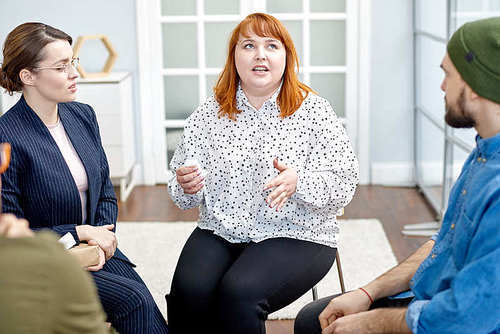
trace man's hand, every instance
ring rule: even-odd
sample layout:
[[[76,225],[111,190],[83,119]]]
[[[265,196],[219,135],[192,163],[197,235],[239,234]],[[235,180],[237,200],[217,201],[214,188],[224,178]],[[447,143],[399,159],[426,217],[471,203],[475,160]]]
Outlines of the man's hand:
[[[408,328],[405,320],[406,308],[381,308],[373,310],[347,315],[339,318],[332,323],[322,331],[322,334],[369,334],[390,333],[411,334],[411,332]]]
[[[347,315],[339,318],[323,329],[322,334],[359,334],[382,333],[380,332],[372,332],[372,328],[373,314],[372,315],[369,310],[368,312],[364,312],[352,314]]]
[[[322,329],[326,328],[335,321],[339,318],[343,317],[350,314],[353,314],[369,310],[371,303],[370,299],[362,291],[358,289],[344,294],[333,299],[329,303],[319,316],[320,324]]]
[[[203,182],[205,178],[201,175],[201,170],[194,166],[183,166],[176,169],[176,178],[178,183],[182,188],[185,194],[195,194],[201,190],[204,186],[204,182]]]
[[[101,226],[93,226],[84,224],[76,227],[77,234],[80,240],[90,242],[92,240],[104,251],[105,255],[105,259],[108,260],[113,256],[116,250],[117,246],[117,239],[115,233],[113,232],[114,224],[107,225]]]
[[[27,220],[23,219],[19,219],[12,214],[0,214],[0,235],[9,238],[31,237],[34,235],[33,231],[29,228],[29,224]]]
[[[275,189],[268,195],[266,199],[266,203],[272,208],[277,206],[276,211],[280,210],[285,204],[288,199],[295,193],[298,180],[298,176],[296,170],[281,163],[279,163],[277,157],[273,161],[274,167],[281,173],[276,177],[274,178],[264,186],[264,191],[273,188]]]

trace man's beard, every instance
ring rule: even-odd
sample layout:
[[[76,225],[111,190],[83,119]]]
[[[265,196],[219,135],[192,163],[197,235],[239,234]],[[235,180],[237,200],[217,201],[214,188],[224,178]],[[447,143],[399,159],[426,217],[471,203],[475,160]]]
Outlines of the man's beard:
[[[451,106],[445,99],[445,107],[446,111],[445,118],[446,123],[452,127],[457,128],[470,128],[474,127],[476,123],[474,119],[470,116],[466,109],[465,102],[465,89],[463,89],[459,97],[457,102],[456,107]]]

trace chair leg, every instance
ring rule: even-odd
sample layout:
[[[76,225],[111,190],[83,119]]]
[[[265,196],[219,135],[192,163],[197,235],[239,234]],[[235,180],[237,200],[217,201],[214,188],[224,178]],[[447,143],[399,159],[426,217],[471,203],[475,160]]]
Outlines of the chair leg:
[[[338,249],[337,248],[336,256],[336,260],[338,272],[339,280],[342,294],[343,293],[345,293],[345,288],[343,274],[341,266],[340,257]],[[312,291],[313,301],[319,300],[318,299],[317,288],[316,284],[314,287],[313,285]]]
[[[338,272],[341,289],[341,293],[345,293],[345,288],[343,274],[341,266],[340,256],[339,254],[339,250],[337,249],[336,255],[336,259]]]
[[[314,301],[318,300],[317,290],[317,286],[313,286],[312,290],[313,300]]]

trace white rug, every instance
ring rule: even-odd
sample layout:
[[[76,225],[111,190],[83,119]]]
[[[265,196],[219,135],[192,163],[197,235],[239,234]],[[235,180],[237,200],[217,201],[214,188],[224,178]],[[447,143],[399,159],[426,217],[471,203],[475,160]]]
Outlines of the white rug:
[[[137,270],[149,288],[160,309],[166,317],[166,302],[164,296],[169,291],[171,281],[178,258],[183,246],[196,224],[191,222],[168,223],[146,222],[123,222],[118,224],[117,235],[120,249],[137,265]],[[339,249],[346,290],[355,289],[371,280],[397,264],[396,260],[381,224],[377,219],[363,219],[361,220],[340,220],[341,238]],[[320,298],[340,292],[336,263],[331,270],[318,285],[318,294]],[[293,319],[301,308],[312,300],[312,294],[310,291],[289,306],[270,315],[269,319]]]

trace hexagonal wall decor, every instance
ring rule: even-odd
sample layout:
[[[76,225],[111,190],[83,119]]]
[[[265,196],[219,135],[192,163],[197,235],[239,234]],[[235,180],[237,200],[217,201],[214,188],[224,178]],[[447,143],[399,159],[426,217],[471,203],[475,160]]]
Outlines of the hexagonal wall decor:
[[[101,72],[96,72],[90,73],[85,71],[85,70],[81,64],[78,65],[77,69],[79,73],[82,78],[91,78],[102,77],[106,76],[110,73],[118,55],[111,44],[107,36],[103,35],[86,35],[82,36],[79,36],[77,40],[73,49],[73,57],[77,57],[84,43],[88,40],[99,39],[104,45],[109,54],[107,59]]]

